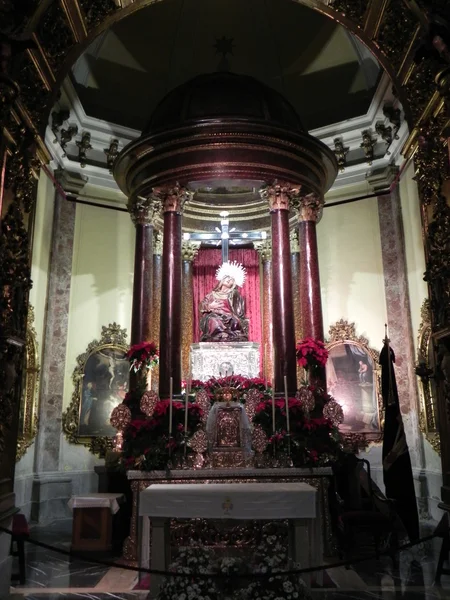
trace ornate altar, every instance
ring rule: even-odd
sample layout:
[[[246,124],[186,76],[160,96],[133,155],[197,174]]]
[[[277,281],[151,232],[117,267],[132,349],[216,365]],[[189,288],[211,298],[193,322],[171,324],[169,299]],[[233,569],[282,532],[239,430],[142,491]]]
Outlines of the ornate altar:
[[[252,444],[250,423],[246,411],[239,402],[239,392],[235,387],[220,388],[216,394],[216,401],[209,411],[206,427],[212,467],[242,467],[248,465],[252,455],[251,448]]]
[[[200,343],[191,345],[191,366],[192,378],[202,381],[206,381],[212,377],[221,377],[223,372],[223,365],[228,362],[231,366],[232,373],[250,378],[258,377],[260,373],[260,346],[258,343],[246,342],[202,342]]]

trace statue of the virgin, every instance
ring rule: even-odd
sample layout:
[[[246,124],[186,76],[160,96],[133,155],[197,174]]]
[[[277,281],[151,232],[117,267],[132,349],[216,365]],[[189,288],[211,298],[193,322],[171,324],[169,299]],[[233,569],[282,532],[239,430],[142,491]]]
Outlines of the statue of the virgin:
[[[245,302],[237,288],[243,285],[246,273],[242,265],[234,262],[226,262],[216,272],[217,285],[203,300],[200,304],[200,310],[201,316],[200,320],[201,342],[240,341],[248,341],[248,320],[245,316]]]

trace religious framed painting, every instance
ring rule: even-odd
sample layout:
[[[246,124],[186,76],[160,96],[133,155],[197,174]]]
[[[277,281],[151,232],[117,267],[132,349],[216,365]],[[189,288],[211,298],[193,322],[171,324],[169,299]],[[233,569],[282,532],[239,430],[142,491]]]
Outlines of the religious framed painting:
[[[341,432],[351,445],[362,447],[370,443],[381,441],[382,437],[383,409],[383,402],[381,392],[381,372],[378,360],[379,352],[369,347],[367,339],[362,336],[356,336],[355,323],[350,323],[342,319],[330,327],[327,345],[329,355],[326,367],[327,390],[342,407],[344,414],[344,419],[340,427]]]
[[[102,328],[101,340],[94,340],[88,346],[85,352],[77,357],[77,365],[74,370],[72,378],[74,386],[74,390],[71,403],[63,415],[63,430],[69,442],[86,446],[95,454],[104,456],[108,448],[112,447],[112,442],[116,431],[110,423],[110,416],[113,409],[123,401],[128,390],[129,384],[129,363],[126,357],[128,348],[126,340],[126,330],[120,328],[119,324],[114,323]]]

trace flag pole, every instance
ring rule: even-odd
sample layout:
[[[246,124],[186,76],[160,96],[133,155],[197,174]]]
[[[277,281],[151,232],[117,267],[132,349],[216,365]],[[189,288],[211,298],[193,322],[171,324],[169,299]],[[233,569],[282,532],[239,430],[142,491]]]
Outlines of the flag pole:
[[[383,341],[385,345],[387,350],[388,364],[388,374],[389,386],[387,403],[390,407],[395,404],[395,401],[393,391],[393,369],[390,351],[390,340],[388,336],[388,326],[385,322],[385,337]]]

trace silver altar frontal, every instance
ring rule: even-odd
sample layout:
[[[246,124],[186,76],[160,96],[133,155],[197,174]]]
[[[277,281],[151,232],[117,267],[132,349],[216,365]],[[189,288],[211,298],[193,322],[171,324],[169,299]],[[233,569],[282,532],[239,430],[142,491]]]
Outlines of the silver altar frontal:
[[[260,376],[260,344],[251,342],[200,342],[202,343],[192,344],[190,354],[192,379],[206,381],[213,377],[221,377],[232,374],[237,375],[241,375],[248,378],[254,378]],[[230,372],[230,365],[233,372]]]

